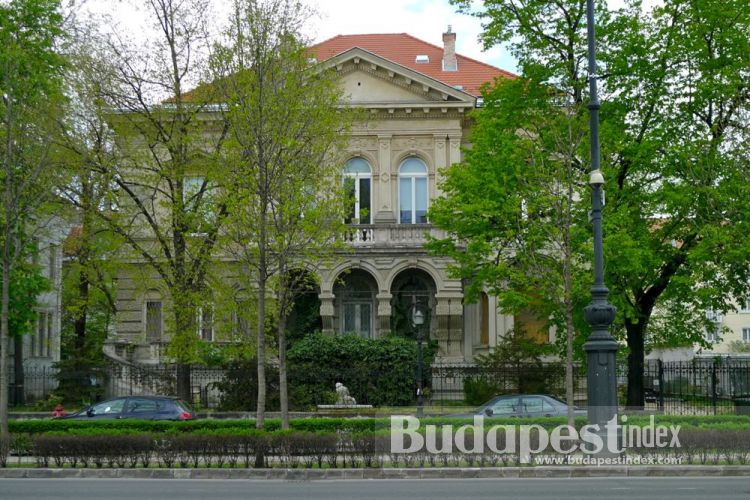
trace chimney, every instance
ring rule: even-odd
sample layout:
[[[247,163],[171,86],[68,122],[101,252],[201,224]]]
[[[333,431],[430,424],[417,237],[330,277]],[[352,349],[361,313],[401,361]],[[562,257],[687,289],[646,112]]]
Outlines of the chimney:
[[[443,71],[457,71],[457,59],[455,50],[456,34],[452,32],[450,24],[447,31],[442,35],[444,50],[442,61],[442,67]]]

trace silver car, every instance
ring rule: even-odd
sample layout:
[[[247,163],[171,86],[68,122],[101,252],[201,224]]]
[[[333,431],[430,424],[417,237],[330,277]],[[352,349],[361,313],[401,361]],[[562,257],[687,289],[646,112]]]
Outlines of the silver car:
[[[566,416],[568,407],[566,403],[552,396],[534,394],[532,395],[505,395],[496,397],[481,406],[475,411],[474,415],[481,415],[495,417],[543,417]],[[574,416],[587,416],[587,410],[574,407]]]

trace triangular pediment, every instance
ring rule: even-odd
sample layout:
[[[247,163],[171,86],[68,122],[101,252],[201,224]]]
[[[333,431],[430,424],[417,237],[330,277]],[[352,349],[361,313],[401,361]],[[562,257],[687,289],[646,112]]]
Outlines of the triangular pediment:
[[[346,104],[365,107],[395,107],[399,108],[411,106],[418,107],[474,107],[475,97],[469,94],[430,77],[388,60],[356,46],[321,63],[323,67],[334,69],[340,73]]]

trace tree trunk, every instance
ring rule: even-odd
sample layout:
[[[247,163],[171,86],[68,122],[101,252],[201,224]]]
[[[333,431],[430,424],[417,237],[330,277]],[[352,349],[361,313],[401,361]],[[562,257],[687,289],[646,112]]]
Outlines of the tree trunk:
[[[191,368],[190,364],[180,362],[176,364],[176,392],[179,397],[187,402],[192,404],[191,381]]]
[[[88,264],[87,259],[80,257],[79,262],[80,271],[78,282],[78,300],[80,305],[74,321],[74,357],[75,355],[74,366],[77,368],[82,365],[85,350],[87,323],[87,318],[89,295],[89,286],[90,286],[87,269]]]
[[[570,427],[575,425],[574,408],[575,402],[574,398],[573,361],[573,339],[574,341],[573,306],[572,299],[566,301],[565,307],[566,307],[565,319],[566,325],[566,367],[565,378],[567,411],[567,423]],[[566,281],[571,281],[570,277],[566,275]]]
[[[25,387],[23,346],[25,337],[17,332],[13,337],[14,347],[14,404],[17,406],[21,406],[25,404]]]
[[[627,343],[629,350],[628,358],[627,389],[627,396],[626,405],[629,409],[642,410],[644,406],[644,386],[643,382],[644,364],[644,334],[647,323],[642,320],[635,322],[626,319],[625,324],[627,335]]]
[[[2,290],[0,300],[0,439],[9,439],[8,418],[9,354],[8,322],[9,308],[9,300],[10,260],[9,237],[6,235],[3,247],[2,278]]]
[[[258,309],[257,328],[257,366],[258,386],[256,416],[256,428],[260,429],[264,428],[266,400],[266,395],[265,350],[265,320],[266,280],[264,271],[259,271],[257,305]]]
[[[191,319],[194,313],[187,301],[178,299],[175,303],[175,323],[176,327],[175,336],[189,335],[190,334],[195,335],[194,331],[190,331],[195,327],[194,321]],[[191,368],[190,364],[184,362],[181,355],[177,358],[176,371],[176,391],[178,396],[188,402],[192,404],[191,377]]]
[[[278,320],[278,329],[279,383],[280,400],[281,422],[281,428],[285,430],[289,428],[288,390],[287,383],[286,343],[286,334],[287,316],[282,307]]]

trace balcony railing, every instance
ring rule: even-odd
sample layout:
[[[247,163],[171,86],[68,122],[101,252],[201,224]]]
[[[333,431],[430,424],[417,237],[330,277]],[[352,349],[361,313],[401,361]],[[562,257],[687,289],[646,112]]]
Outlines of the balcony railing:
[[[349,225],[344,237],[346,242],[354,246],[361,247],[417,247],[422,245],[427,241],[426,234],[440,238],[445,236],[445,232],[429,224],[360,224],[356,225]]]

